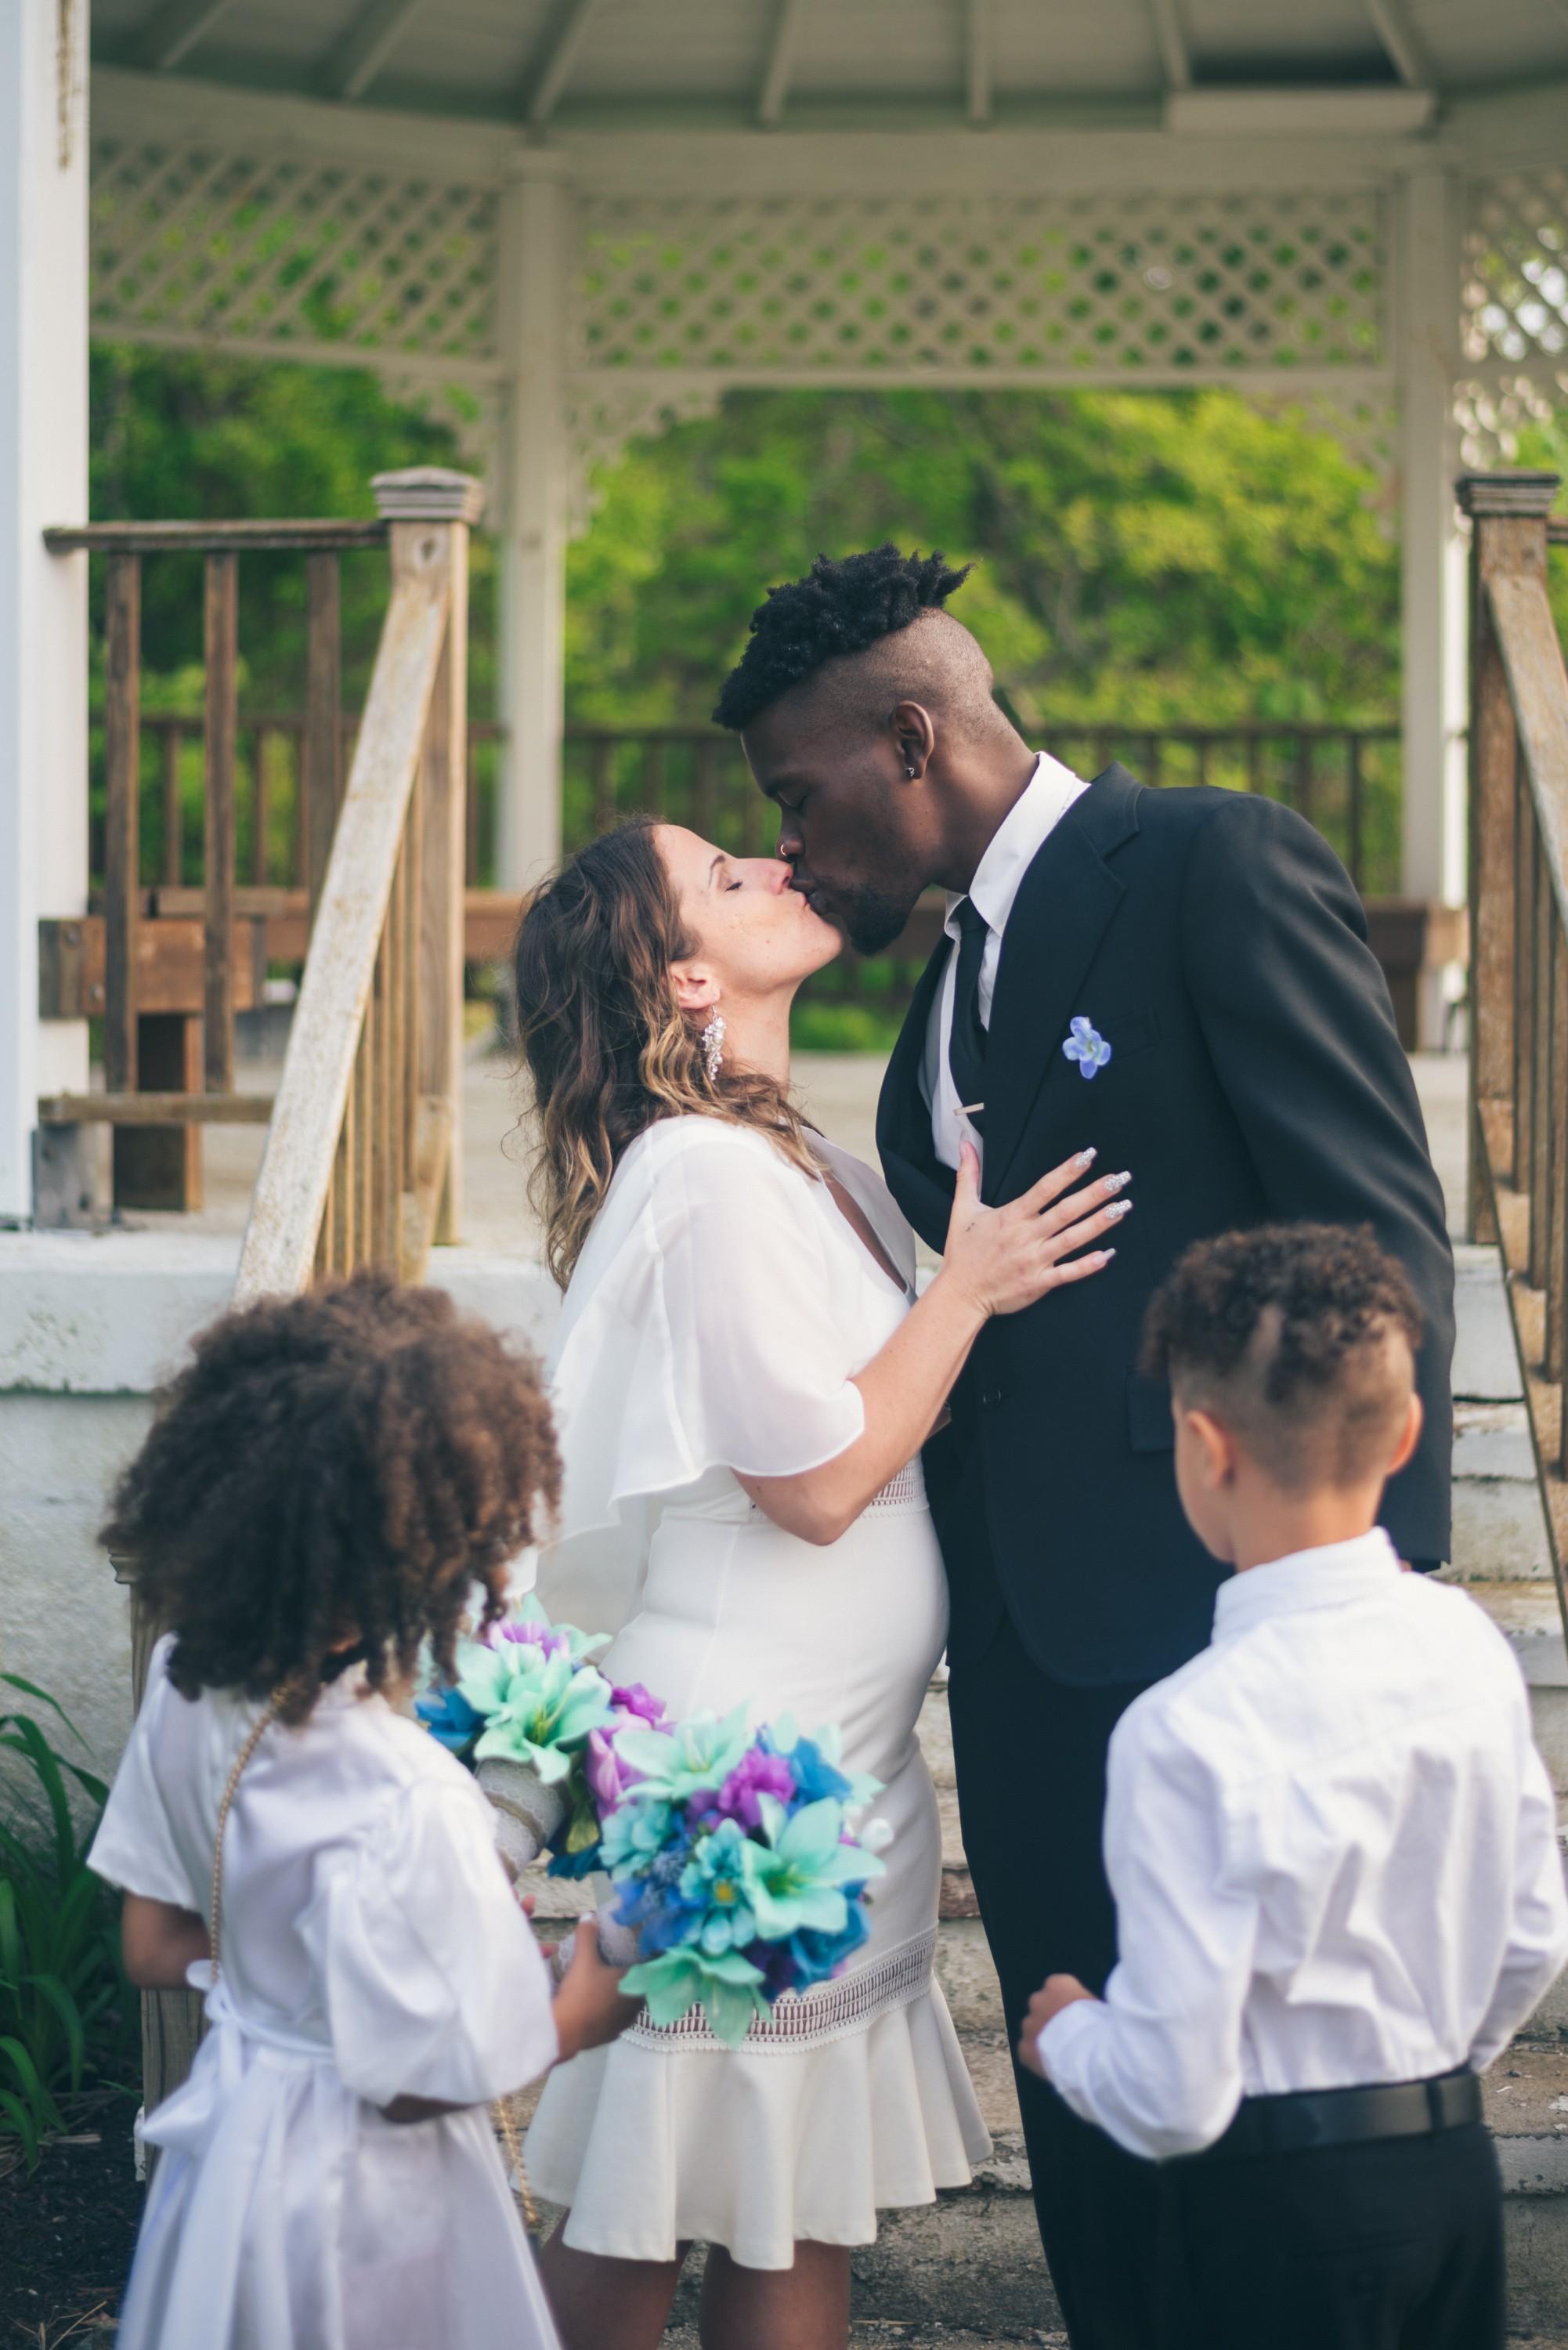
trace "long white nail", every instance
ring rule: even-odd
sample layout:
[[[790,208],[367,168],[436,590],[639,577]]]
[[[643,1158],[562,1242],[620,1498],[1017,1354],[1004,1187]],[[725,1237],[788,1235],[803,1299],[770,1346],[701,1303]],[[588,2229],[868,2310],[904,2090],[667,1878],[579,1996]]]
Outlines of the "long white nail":
[[[1134,1203],[1129,1200],[1122,1200],[1115,1202],[1105,1211],[1109,1218],[1120,1218],[1132,1211]]]
[[[1131,1180],[1130,1171],[1124,1170],[1104,1179],[1105,1187],[1108,1192],[1120,1191]]]
[[[1073,1162],[1075,1169],[1081,1170],[1087,1168],[1097,1156],[1097,1149],[1090,1148],[1078,1153]]]

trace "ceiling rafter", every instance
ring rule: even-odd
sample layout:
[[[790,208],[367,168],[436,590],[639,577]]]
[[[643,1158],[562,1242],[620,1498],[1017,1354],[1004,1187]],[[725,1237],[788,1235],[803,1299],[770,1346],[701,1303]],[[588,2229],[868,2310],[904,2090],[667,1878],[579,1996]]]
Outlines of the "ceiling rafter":
[[[780,0],[755,113],[759,123],[766,127],[777,127],[783,117],[792,78],[807,0]]]
[[[522,110],[530,126],[541,129],[548,123],[563,95],[601,0],[564,0],[530,57],[522,82]]]
[[[346,100],[360,99],[380,70],[424,0],[367,0],[333,48],[321,75],[321,88],[326,95]]]
[[[1179,0],[1148,0],[1160,51],[1168,87],[1174,90],[1189,90],[1192,86],[1193,78],[1190,54],[1179,13]]]
[[[1366,0],[1366,10],[1380,43],[1406,88],[1430,90],[1436,83],[1428,52],[1412,24],[1404,0]]]
[[[234,0],[166,0],[151,13],[137,42],[138,62],[153,71],[168,71],[178,66],[234,4]]]
[[[992,0],[967,0],[965,31],[967,112],[971,124],[982,125],[991,121],[992,110]]]

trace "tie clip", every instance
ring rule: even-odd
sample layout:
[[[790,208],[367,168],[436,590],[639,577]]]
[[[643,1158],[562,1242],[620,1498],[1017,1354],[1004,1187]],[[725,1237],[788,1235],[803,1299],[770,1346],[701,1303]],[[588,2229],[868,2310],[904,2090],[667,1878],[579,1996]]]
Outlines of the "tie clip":
[[[961,1114],[967,1117],[971,1117],[984,1112],[985,1105],[982,1101],[972,1104],[960,1106]]]

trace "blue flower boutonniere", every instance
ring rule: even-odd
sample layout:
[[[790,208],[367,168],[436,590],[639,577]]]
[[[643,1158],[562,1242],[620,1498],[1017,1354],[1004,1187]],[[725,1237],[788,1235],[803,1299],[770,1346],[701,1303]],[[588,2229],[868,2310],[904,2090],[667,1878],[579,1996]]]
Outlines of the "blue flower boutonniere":
[[[1072,1020],[1069,1036],[1064,1040],[1062,1049],[1066,1059],[1077,1064],[1081,1076],[1085,1079],[1091,1079],[1113,1058],[1113,1048],[1085,1016],[1078,1016]]]

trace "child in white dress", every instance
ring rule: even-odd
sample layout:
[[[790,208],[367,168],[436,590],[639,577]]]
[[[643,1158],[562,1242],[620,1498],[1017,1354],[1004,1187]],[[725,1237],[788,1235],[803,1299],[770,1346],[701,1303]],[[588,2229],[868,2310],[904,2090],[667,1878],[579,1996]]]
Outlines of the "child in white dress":
[[[558,1475],[547,1411],[533,1373],[484,1326],[459,1321],[446,1295],[373,1276],[226,1316],[202,1337],[120,1486],[105,1541],[137,1556],[143,1596],[171,1631],[154,1651],[143,1703],[92,1852],[93,1866],[123,1890],[127,1970],[142,1988],[205,1988],[208,2030],[189,2080],[149,2116],[144,2135],[161,2151],[120,2323],[119,2350],[554,2350],[556,2341],[484,2106],[564,2057],[608,2037],[634,2012],[587,1930],[552,2007],[548,1972],[495,1854],[491,1808],[460,1764],[392,1703],[415,1676],[425,1642],[450,1676],[452,1643],[477,1581],[486,1620],[499,1615],[506,1563],[531,1536],[537,1501],[554,1498]]]

